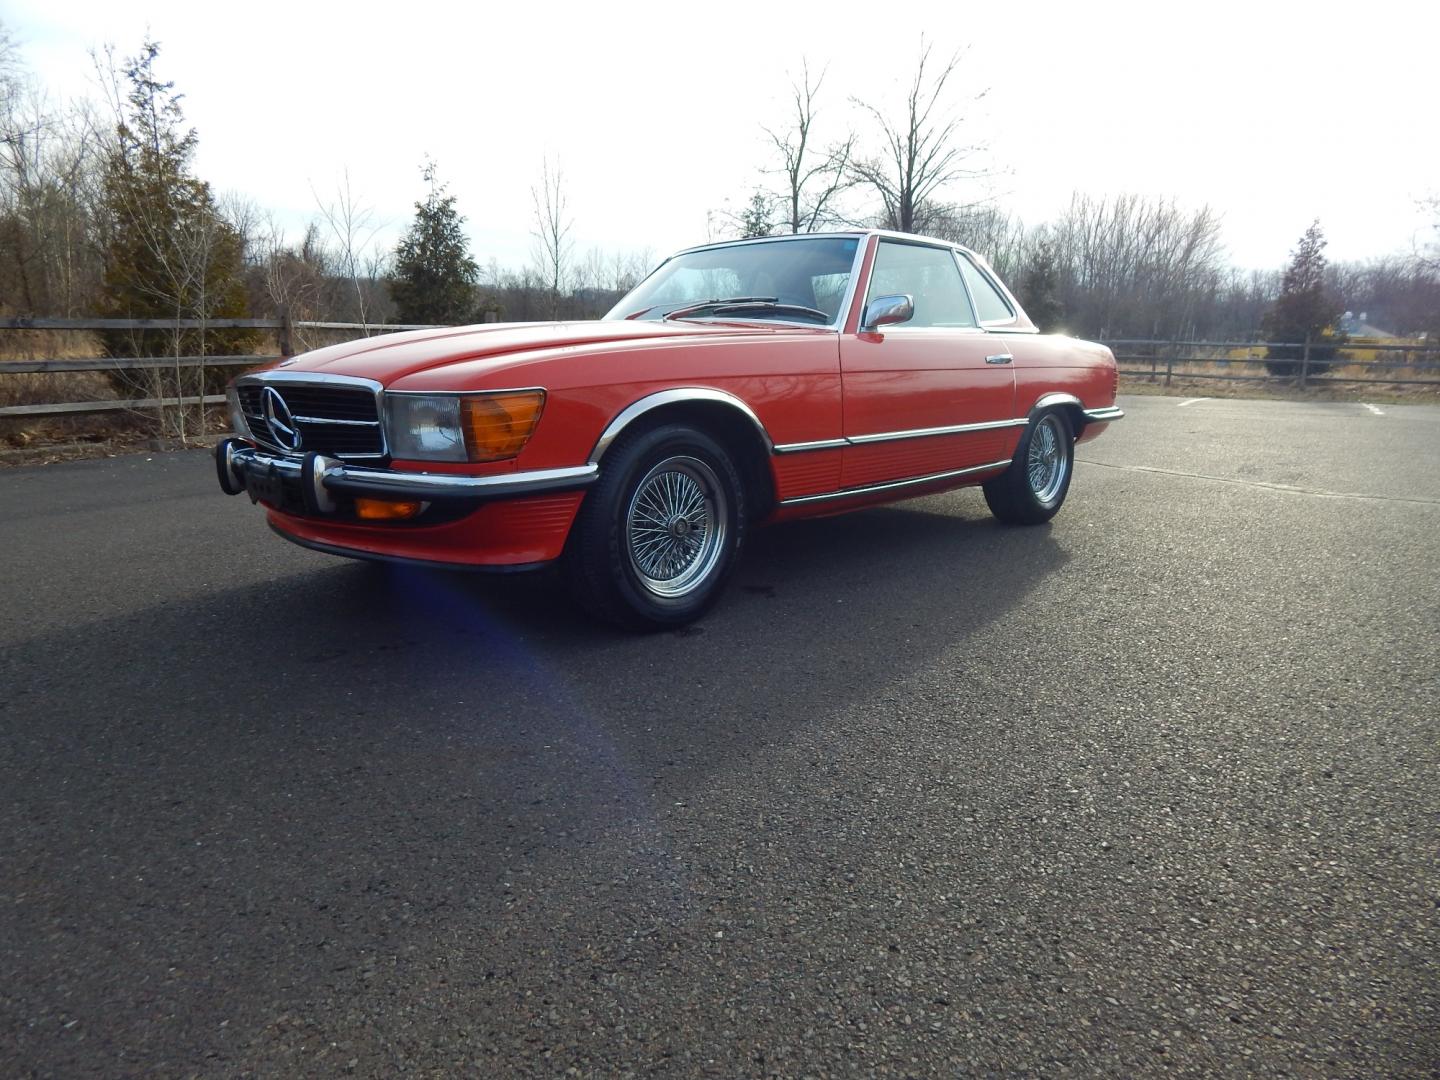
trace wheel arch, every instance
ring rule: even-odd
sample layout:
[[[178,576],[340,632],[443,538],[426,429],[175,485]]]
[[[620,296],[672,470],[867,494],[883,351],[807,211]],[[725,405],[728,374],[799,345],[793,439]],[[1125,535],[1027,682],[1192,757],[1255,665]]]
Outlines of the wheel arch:
[[[1072,436],[1078,438],[1088,421],[1083,404],[1076,396],[1067,393],[1053,392],[1042,395],[1029,410],[1027,418],[1032,421],[1044,411],[1059,410],[1064,413],[1070,425]]]
[[[589,462],[603,466],[604,455],[623,433],[671,423],[686,423],[708,433],[735,455],[735,464],[748,489],[751,520],[758,520],[768,514],[775,502],[775,483],[770,461],[774,452],[774,444],[761,420],[743,400],[724,391],[706,387],[669,389],[648,395],[632,403],[613,418],[601,434],[590,454]]]

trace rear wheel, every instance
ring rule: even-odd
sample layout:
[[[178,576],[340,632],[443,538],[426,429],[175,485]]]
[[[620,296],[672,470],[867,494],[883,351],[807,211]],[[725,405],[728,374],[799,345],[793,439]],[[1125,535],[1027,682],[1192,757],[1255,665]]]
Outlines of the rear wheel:
[[[982,485],[986,501],[995,517],[1008,524],[1040,524],[1052,518],[1064,502],[1073,473],[1074,437],[1068,420],[1063,412],[1055,410],[1041,413],[1026,428],[1010,466],[1000,476]]]
[[[600,479],[589,491],[576,520],[566,557],[566,572],[575,596],[589,611],[603,619],[636,629],[655,629],[682,625],[698,618],[715,602],[738,559],[745,531],[744,491],[737,469],[724,447],[705,433],[683,425],[668,425],[624,437],[607,452]]]

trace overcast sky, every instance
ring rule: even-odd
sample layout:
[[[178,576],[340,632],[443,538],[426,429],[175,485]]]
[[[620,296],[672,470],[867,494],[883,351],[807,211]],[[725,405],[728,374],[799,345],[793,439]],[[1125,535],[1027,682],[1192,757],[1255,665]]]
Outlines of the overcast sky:
[[[960,202],[992,193],[1001,204],[1037,224],[1063,207],[1073,190],[1164,195],[1222,211],[1230,257],[1242,267],[1278,267],[1312,217],[1320,217],[1336,259],[1404,252],[1430,236],[1415,200],[1440,188],[1439,94],[1434,67],[1440,4],[1208,3],[1201,4],[1013,3],[805,4],[489,4],[248,2],[205,6],[190,0],[7,0],[3,18],[37,77],[59,98],[95,93],[89,51],[110,42],[122,56],[135,53],[147,32],[163,45],[158,71],[176,83],[200,140],[196,168],[218,191],[238,190],[297,229],[348,170],[354,190],[397,235],[422,193],[420,162],[432,154],[466,216],[477,259],[516,266],[530,257],[531,190],[547,153],[562,161],[578,248],[671,250],[707,239],[707,212],[744,203],[767,159],[761,121],[782,122],[789,79],[803,60],[829,71],[819,104],[821,137],[871,131],[847,99],[894,100],[914,69],[922,31],[939,54],[967,48],[956,95],[993,178],[949,193]]]

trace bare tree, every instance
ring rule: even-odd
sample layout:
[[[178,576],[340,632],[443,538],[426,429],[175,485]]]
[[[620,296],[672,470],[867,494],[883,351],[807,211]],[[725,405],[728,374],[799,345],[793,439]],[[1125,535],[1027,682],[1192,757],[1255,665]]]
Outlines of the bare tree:
[[[1028,235],[1023,223],[993,204],[937,208],[932,211],[926,229],[927,234],[963,245],[983,255],[1000,276],[1006,281],[1019,280],[1021,267],[1026,258]]]
[[[1326,285],[1340,300],[1357,321],[1374,325],[1401,336],[1433,334],[1440,330],[1440,267],[1417,256],[1390,255],[1359,262],[1328,264]]]
[[[1131,194],[1097,198],[1077,193],[1051,230],[1061,298],[1076,331],[1101,336],[1192,334],[1200,317],[1225,285],[1219,214],[1207,206],[1188,212],[1171,200],[1149,199]]]
[[[255,262],[261,249],[260,239],[262,232],[272,224],[260,207],[251,197],[235,189],[229,189],[216,196],[216,208],[220,215],[234,230],[240,240],[247,262]]]
[[[806,61],[803,65],[801,79],[791,83],[792,124],[782,131],[763,128],[780,159],[779,173],[784,177],[785,189],[778,197],[785,207],[785,223],[791,233],[810,232],[837,219],[835,200],[852,182],[849,170],[854,144],[853,133],[823,149],[813,145],[817,97],[824,82],[825,70],[812,80]]]
[[[552,319],[558,319],[562,284],[566,282],[573,245],[570,235],[573,224],[567,213],[568,202],[563,183],[563,174],[558,160],[553,164],[547,158],[543,162],[540,185],[531,189],[535,229],[532,234],[535,241],[534,255],[539,275],[549,285]]]
[[[1431,216],[1431,227],[1433,234],[1428,243],[1423,245],[1417,250],[1416,255],[1420,262],[1432,271],[1440,271],[1440,193],[1432,193],[1417,201],[1420,208]]]
[[[965,117],[954,111],[947,90],[960,65],[962,53],[956,52],[937,72],[931,63],[932,45],[922,43],[920,57],[899,118],[894,121],[880,106],[856,100],[858,106],[869,113],[879,127],[883,149],[877,156],[853,161],[849,171],[856,182],[872,189],[882,202],[884,225],[905,232],[925,231],[940,205],[939,198],[946,187],[960,180],[984,176],[984,172],[966,165],[984,146],[961,140]],[[984,90],[972,101],[985,97]]]
[[[94,239],[99,182],[99,141],[90,108],[84,103],[55,107],[23,66],[5,28],[0,25],[0,295],[8,306],[38,313],[70,314],[87,301],[98,286],[101,267]]]
[[[385,222],[377,221],[373,208],[362,204],[354,191],[346,168],[337,187],[333,201],[326,203],[312,187],[318,210],[336,244],[334,255],[334,271],[346,280],[353,299],[353,314],[369,334],[369,325],[376,313],[376,297],[387,262],[386,254],[374,243]]]
[[[617,252],[612,258],[610,288],[621,294],[628,292],[634,288],[649,274],[655,263],[653,249],[647,247],[627,252]]]

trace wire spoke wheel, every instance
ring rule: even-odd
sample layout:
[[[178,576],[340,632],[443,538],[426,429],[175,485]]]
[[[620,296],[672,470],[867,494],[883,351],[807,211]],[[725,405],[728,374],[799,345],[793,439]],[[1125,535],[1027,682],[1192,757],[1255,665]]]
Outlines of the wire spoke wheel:
[[[625,514],[625,550],[633,573],[643,588],[660,597],[673,598],[687,595],[707,581],[725,550],[728,517],[725,490],[717,475],[706,462],[688,455],[676,455],[658,462],[638,481]]]
[[[1031,434],[1026,462],[1027,479],[1031,490],[1037,499],[1047,503],[1054,499],[1065,481],[1069,466],[1069,458],[1062,441],[1066,436],[1054,414],[1043,416]]]

